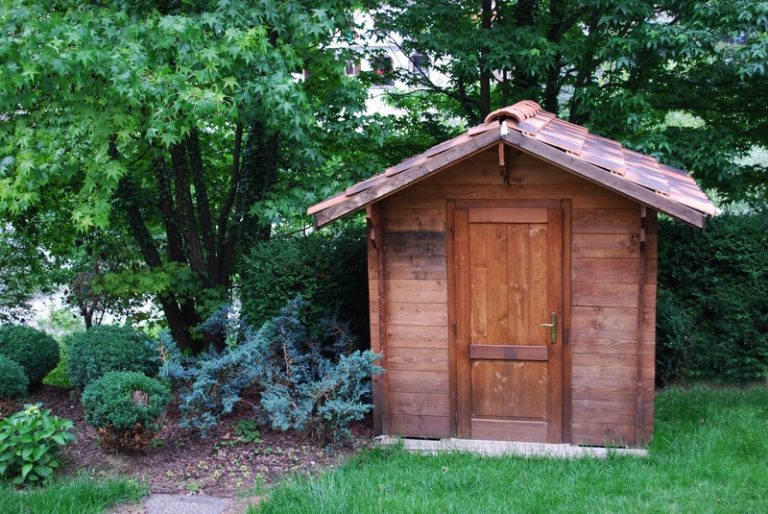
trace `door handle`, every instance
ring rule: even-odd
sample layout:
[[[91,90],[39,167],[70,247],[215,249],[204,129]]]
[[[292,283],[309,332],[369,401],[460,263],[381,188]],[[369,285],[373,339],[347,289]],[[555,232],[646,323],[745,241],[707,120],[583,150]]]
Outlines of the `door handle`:
[[[556,312],[551,312],[551,323],[541,323],[540,326],[550,328],[550,338],[551,344],[555,344],[557,341],[557,331],[558,317]]]

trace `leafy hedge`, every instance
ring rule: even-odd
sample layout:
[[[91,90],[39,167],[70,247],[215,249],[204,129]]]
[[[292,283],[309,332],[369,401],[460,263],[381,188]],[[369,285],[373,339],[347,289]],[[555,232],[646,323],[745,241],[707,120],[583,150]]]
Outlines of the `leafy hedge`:
[[[86,331],[73,334],[69,342],[68,367],[67,371],[70,384],[74,387],[82,390],[91,382],[111,371],[132,371],[152,375],[156,375],[159,365],[159,358],[156,350],[147,336],[130,327],[105,326],[95,326]]]
[[[14,398],[23,396],[27,393],[28,383],[28,379],[23,367],[11,359],[0,354],[0,399]]]
[[[24,369],[31,386],[38,384],[52,370],[57,366],[60,357],[58,343],[49,335],[41,331],[25,326],[17,325],[15,326],[7,326],[0,328],[0,354],[20,364]]]
[[[743,382],[765,379],[768,369],[768,214],[741,215],[720,215],[709,221],[703,233],[676,222],[662,220],[659,229],[659,290],[657,324],[657,378],[662,383],[685,379]]]
[[[103,444],[110,448],[118,450],[141,450],[151,442],[155,435],[154,424],[164,411],[171,398],[170,389],[160,381],[136,372],[124,372],[112,371],[93,381],[87,386],[81,398],[87,423],[96,428]]]
[[[287,302],[299,295],[310,305],[307,315],[316,320],[328,317],[335,317],[349,325],[362,347],[366,347],[369,339],[368,326],[369,317],[367,288],[366,227],[349,225],[344,229],[337,231],[327,229],[304,236],[276,238],[260,244],[244,258],[240,268],[240,281],[243,315],[250,326],[259,327],[273,317],[278,315]]]

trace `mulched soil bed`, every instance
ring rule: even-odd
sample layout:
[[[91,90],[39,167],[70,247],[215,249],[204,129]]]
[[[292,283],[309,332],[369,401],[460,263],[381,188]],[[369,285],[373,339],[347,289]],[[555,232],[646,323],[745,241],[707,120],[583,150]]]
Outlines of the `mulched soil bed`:
[[[371,423],[362,423],[352,426],[353,439],[344,446],[322,446],[302,434],[263,430],[261,443],[235,443],[235,424],[240,419],[248,419],[251,413],[245,409],[229,417],[205,438],[178,427],[178,411],[174,406],[160,423],[163,428],[154,444],[143,453],[130,455],[110,453],[101,447],[95,430],[85,423],[83,410],[77,394],[70,390],[43,384],[21,402],[0,404],[0,416],[5,416],[22,407],[24,403],[41,403],[55,415],[72,420],[76,426],[77,440],[63,449],[61,455],[66,462],[62,472],[74,474],[84,468],[97,475],[109,475],[132,476],[149,484],[153,493],[201,493],[220,496],[230,496],[247,492],[264,485],[270,485],[291,472],[310,473],[332,465],[372,441]]]

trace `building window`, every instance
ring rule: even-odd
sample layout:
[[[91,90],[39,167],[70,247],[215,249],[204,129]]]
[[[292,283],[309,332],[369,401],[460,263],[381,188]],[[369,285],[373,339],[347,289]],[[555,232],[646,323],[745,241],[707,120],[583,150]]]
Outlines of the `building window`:
[[[345,70],[347,76],[358,76],[361,70],[361,65],[360,61],[350,60],[346,61]]]
[[[393,61],[391,57],[385,56],[377,57],[372,61],[372,70],[376,77],[373,84],[381,86],[394,84],[393,69]]]
[[[430,69],[430,62],[428,57],[424,55],[420,54],[414,54],[410,56],[411,68],[411,73],[418,74],[428,76]]]

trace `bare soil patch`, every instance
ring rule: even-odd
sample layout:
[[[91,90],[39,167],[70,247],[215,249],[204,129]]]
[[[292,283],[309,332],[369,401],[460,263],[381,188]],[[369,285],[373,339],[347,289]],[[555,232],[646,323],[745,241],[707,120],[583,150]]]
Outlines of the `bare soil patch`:
[[[251,411],[245,408],[226,419],[205,438],[178,427],[178,410],[174,404],[160,423],[161,431],[151,447],[142,453],[127,455],[110,452],[100,445],[96,431],[85,423],[83,410],[77,392],[43,384],[22,401],[0,404],[0,416],[5,416],[22,407],[24,403],[41,403],[55,415],[72,420],[76,427],[77,440],[63,449],[61,455],[66,462],[61,472],[73,474],[84,468],[96,475],[115,475],[135,477],[149,484],[153,493],[197,493],[229,497],[250,492],[275,482],[290,472],[310,473],[332,465],[372,441],[372,430],[369,422],[362,422],[352,427],[354,436],[346,445],[322,446],[300,433],[263,430],[260,443],[236,443],[235,426],[238,420],[252,418]]]

